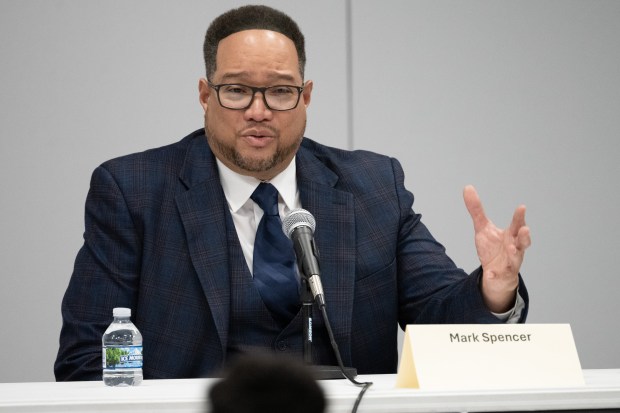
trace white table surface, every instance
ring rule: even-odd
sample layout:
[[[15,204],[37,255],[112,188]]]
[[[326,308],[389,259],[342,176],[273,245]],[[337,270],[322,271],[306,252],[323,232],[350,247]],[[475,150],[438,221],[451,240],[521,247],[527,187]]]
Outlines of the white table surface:
[[[620,409],[620,369],[584,370],[586,386],[575,388],[500,390],[433,391],[395,388],[396,375],[358,376],[357,381],[373,381],[373,386],[366,392],[358,410],[359,413],[370,412],[392,413],[411,412],[461,412],[602,409]],[[116,388],[106,386],[101,382],[70,382],[0,383],[0,412],[113,412],[117,413],[160,412],[207,412],[206,399],[208,388],[217,380],[213,379],[179,379],[175,380],[145,380],[140,386]],[[360,389],[345,380],[320,381],[328,400],[328,413],[350,412]]]

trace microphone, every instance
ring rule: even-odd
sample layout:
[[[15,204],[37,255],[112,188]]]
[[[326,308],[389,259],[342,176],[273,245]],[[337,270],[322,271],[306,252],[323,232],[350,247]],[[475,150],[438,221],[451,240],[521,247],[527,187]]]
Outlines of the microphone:
[[[359,383],[353,379],[357,374],[357,369],[344,366],[328,317],[323,289],[320,277],[319,254],[313,236],[316,225],[315,219],[311,213],[301,208],[292,210],[282,221],[282,230],[293,242],[299,268],[306,280],[314,299],[317,303],[324,319],[325,325],[337,362],[339,366],[328,366],[322,365],[314,366],[314,379],[335,379],[345,377],[357,385],[364,385],[366,389],[371,383]],[[311,311],[312,301],[307,308],[304,300],[304,317],[308,318],[304,325],[304,357],[308,357],[310,364],[312,360],[311,344],[312,340],[312,319]]]
[[[313,296],[321,308],[325,306],[325,301],[323,289],[320,277],[320,270],[318,262],[319,254],[313,236],[316,225],[316,221],[311,213],[304,209],[298,208],[291,211],[282,221],[282,228],[287,237],[293,241],[295,251],[297,258],[299,268],[309,284]]]

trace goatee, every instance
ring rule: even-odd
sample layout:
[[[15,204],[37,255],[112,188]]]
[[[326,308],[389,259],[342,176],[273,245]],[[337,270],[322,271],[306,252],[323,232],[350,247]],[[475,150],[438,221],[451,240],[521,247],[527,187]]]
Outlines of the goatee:
[[[283,147],[278,145],[275,152],[267,158],[261,157],[244,156],[235,148],[234,144],[228,144],[225,139],[220,139],[206,124],[207,138],[215,153],[224,158],[222,161],[226,161],[241,170],[253,173],[260,173],[269,171],[277,167],[295,154],[299,147],[303,138],[303,128],[298,138],[293,141],[288,145]],[[282,141],[278,140],[278,143]]]

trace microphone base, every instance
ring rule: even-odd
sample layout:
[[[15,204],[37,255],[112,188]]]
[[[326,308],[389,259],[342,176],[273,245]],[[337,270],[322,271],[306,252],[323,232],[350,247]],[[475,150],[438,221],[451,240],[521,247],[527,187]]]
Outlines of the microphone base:
[[[342,371],[339,366],[316,365],[309,365],[314,379],[319,380],[344,379],[348,378],[343,375]],[[345,367],[344,369],[346,373],[349,378],[355,378],[357,375],[357,369],[350,367]]]

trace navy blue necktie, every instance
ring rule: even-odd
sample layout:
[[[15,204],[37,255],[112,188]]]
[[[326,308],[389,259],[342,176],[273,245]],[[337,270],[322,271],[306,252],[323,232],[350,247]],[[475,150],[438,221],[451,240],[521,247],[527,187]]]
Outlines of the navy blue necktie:
[[[295,270],[295,254],[291,240],[284,234],[278,211],[278,190],[271,184],[261,182],[250,198],[263,209],[264,213],[257,229],[254,246],[253,261],[253,272],[254,282],[258,289],[265,304],[282,328],[294,318],[300,307],[299,288]]]

